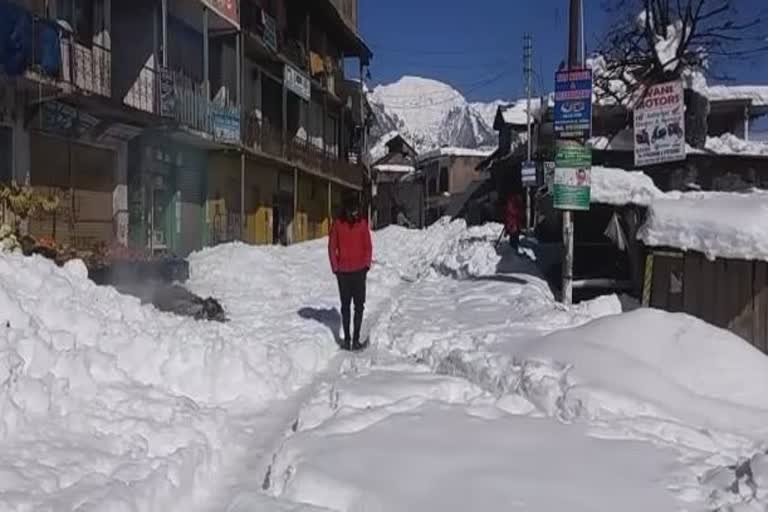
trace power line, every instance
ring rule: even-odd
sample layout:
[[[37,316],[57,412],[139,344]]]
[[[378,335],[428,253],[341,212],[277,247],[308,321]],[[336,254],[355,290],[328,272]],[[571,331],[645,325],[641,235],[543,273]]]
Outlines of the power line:
[[[412,103],[399,105],[390,103],[388,100],[386,103],[386,107],[398,110],[414,110],[437,106],[457,101],[457,97],[451,95],[451,97],[444,100],[414,104]],[[463,91],[464,96],[496,82],[503,78],[511,72],[511,69],[506,69],[495,75],[485,80],[477,83],[473,86]],[[387,100],[397,96],[388,96]],[[402,98],[412,97],[403,95]]]

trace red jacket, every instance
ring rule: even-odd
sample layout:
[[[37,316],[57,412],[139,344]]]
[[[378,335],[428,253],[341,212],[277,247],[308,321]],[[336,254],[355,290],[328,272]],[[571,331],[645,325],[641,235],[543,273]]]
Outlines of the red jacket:
[[[368,223],[366,219],[361,219],[354,224],[342,219],[337,219],[332,225],[328,245],[330,263],[333,272],[354,272],[370,268],[372,259],[372,242]]]
[[[522,228],[525,215],[522,198],[519,194],[511,194],[507,199],[505,204],[504,219],[505,228],[508,234],[516,234],[520,232]]]

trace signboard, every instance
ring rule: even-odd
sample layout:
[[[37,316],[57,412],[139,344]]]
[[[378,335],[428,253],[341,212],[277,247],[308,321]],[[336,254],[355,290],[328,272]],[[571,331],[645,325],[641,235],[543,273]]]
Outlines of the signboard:
[[[160,115],[163,117],[174,117],[177,111],[176,104],[176,99],[173,76],[170,70],[166,68],[161,68],[159,73],[160,89]]]
[[[309,78],[299,70],[287,64],[284,67],[284,81],[287,88],[306,101],[310,101],[311,97],[311,84]]]
[[[681,81],[674,81],[651,86],[645,90],[645,94],[635,105],[634,115],[635,157],[635,165],[639,167],[674,161],[684,160],[686,156],[684,110],[684,95]]]
[[[239,28],[239,0],[202,0],[202,3],[209,8],[214,11],[219,15],[225,18]]]
[[[556,166],[555,162],[551,161],[546,161],[543,163],[544,183],[547,187],[552,188],[554,185],[554,178],[555,174]]]
[[[553,191],[554,208],[565,210],[577,210],[584,211],[589,210],[591,198],[591,148],[585,143],[577,141],[558,141],[557,146]]]
[[[592,109],[592,70],[583,70],[561,71],[556,73],[555,94],[554,129],[556,135],[560,138],[589,138],[591,133]]]
[[[537,177],[536,168],[534,162],[527,161],[523,163],[521,172],[522,178],[522,185],[525,187],[535,187],[537,184]]]
[[[277,34],[277,23],[275,19],[268,14],[262,9],[262,19],[264,27],[264,34],[263,39],[266,46],[276,52],[278,51]]]
[[[240,123],[239,114],[235,112],[217,111],[212,114],[213,130],[214,140],[220,142],[236,144],[240,142]]]

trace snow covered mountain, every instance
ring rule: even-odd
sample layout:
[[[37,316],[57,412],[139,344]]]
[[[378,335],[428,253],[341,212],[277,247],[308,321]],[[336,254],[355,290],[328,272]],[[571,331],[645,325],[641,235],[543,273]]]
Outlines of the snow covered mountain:
[[[378,120],[378,125],[373,130],[371,147],[381,147],[380,139],[393,132],[398,132],[411,142],[420,153],[445,146],[468,148],[494,148],[497,143],[497,135],[491,127],[497,106],[503,101],[496,101],[489,103],[469,103],[461,93],[449,85],[435,80],[410,76],[404,76],[395,83],[377,86],[368,96]],[[381,155],[374,152],[371,156],[375,159]]]

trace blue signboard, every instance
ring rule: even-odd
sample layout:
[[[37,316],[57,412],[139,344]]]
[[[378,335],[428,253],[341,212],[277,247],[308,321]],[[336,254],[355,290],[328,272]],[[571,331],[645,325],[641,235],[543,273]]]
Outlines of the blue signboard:
[[[221,110],[212,114],[214,140],[225,143],[236,144],[240,142],[240,124],[239,113],[235,111],[229,112]]]
[[[591,69],[561,71],[556,73],[555,96],[554,128],[556,135],[560,138],[582,137],[586,140],[591,134],[592,106],[592,89],[593,85]]]

